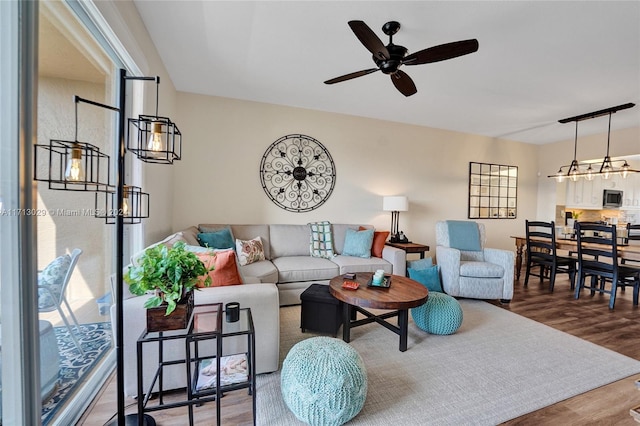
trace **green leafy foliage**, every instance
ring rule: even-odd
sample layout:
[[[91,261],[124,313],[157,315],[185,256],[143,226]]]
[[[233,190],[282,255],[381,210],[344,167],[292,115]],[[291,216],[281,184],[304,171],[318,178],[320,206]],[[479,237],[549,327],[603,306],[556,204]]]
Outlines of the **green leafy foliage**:
[[[165,316],[170,314],[175,310],[177,302],[189,291],[196,290],[199,279],[210,271],[204,264],[194,253],[186,250],[184,242],[178,242],[170,248],[161,244],[146,250],[144,254],[140,259],[137,266],[131,266],[124,276],[132,294],[141,295],[153,290],[157,293],[145,303],[144,308],[160,307],[164,301],[167,305]],[[207,275],[204,281],[205,286],[209,286],[211,282],[211,277]]]

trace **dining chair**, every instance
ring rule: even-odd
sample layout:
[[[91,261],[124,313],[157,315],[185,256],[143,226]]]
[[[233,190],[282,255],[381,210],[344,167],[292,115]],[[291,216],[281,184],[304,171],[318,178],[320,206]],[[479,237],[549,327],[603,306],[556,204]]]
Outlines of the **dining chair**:
[[[578,299],[583,288],[589,289],[593,296],[596,292],[610,294],[609,309],[614,309],[617,291],[618,287],[633,286],[633,304],[638,305],[638,295],[640,288],[640,268],[619,264],[617,245],[617,239],[616,226],[590,223],[579,223],[576,225],[577,233],[578,263],[578,284],[575,290],[575,299]],[[587,276],[591,278],[589,284],[585,283]],[[605,285],[610,283],[610,289]]]
[[[629,241],[640,241],[640,224],[636,224],[632,225],[631,223],[627,223],[626,229],[627,231],[627,235],[624,239],[625,243],[629,244]],[[640,263],[640,261],[636,260],[622,259],[621,263],[624,264],[628,262],[633,262]]]
[[[84,353],[76,337],[62,308],[63,303],[71,317],[77,332],[80,333],[80,328],[77,320],[69,304],[65,294],[68,285],[79,257],[82,253],[81,249],[77,248],[72,251],[71,255],[66,254],[55,259],[44,268],[38,275],[38,308],[40,313],[50,312],[57,310],[67,329],[71,338],[82,355]]]
[[[555,222],[533,221],[525,220],[526,231],[527,257],[526,273],[524,284],[526,286],[531,275],[539,277],[541,284],[548,273],[549,283],[549,290],[553,293],[557,273],[568,273],[572,291],[575,287],[576,265],[576,258],[557,255],[555,228]],[[538,273],[533,271],[538,266]]]

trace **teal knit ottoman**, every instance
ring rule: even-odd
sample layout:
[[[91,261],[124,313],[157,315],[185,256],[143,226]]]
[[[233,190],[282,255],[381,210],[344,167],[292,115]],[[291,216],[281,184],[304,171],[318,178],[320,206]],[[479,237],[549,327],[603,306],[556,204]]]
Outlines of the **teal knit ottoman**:
[[[458,301],[453,297],[443,293],[434,292],[430,292],[426,303],[418,307],[411,309],[411,315],[416,325],[421,329],[431,334],[444,335],[454,334],[462,324],[463,316],[463,311]]]
[[[357,415],[363,407],[367,392],[367,374],[361,357],[350,345],[336,338],[322,336],[307,339],[296,344],[289,352],[284,360],[281,372],[281,389],[283,398],[287,406],[299,420],[311,425],[342,425]]]

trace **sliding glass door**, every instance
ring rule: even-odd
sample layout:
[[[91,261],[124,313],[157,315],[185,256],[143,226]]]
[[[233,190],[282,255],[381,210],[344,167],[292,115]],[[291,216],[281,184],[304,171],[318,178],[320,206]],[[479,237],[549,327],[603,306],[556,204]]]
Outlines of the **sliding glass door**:
[[[74,96],[109,105],[115,105],[119,68],[125,68],[134,73],[139,71],[133,64],[123,64],[122,56],[105,37],[104,23],[92,3],[69,1],[0,1],[0,144],[0,307],[1,419],[3,424],[74,424],[113,369],[115,358],[112,348],[110,306],[112,302],[110,277],[114,272],[114,227],[95,217],[95,193],[53,190],[46,180],[33,180],[49,173],[49,157],[37,151],[54,140],[79,141],[93,144],[112,158],[115,151],[117,113],[74,101]],[[129,111],[142,102],[142,92],[128,96]],[[129,230],[125,230],[125,253],[129,252]],[[133,164],[131,182],[140,174]],[[110,175],[114,176],[115,164],[111,163]],[[65,288],[47,285],[64,283]]]

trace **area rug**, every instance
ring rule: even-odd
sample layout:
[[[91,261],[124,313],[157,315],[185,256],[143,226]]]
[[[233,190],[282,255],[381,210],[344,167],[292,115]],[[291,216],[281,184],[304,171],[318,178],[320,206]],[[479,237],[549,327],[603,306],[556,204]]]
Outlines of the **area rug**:
[[[398,336],[375,323],[352,329],[351,344],[363,358],[368,373],[368,393],[363,410],[347,424],[360,425],[419,424],[442,425],[495,425],[640,372],[640,362],[482,301],[461,300],[464,316],[463,324],[456,334],[448,336],[429,335],[417,328],[412,321],[409,325],[408,350],[403,353],[398,350]],[[257,425],[290,425],[301,424],[288,409],[282,399],[280,388],[280,374],[276,372],[257,376]],[[280,363],[294,344],[314,334],[299,332],[300,306],[281,308],[281,337]]]
[[[76,335],[85,354],[81,355],[74,343],[66,327],[54,327],[60,355],[60,370],[56,390],[43,404],[42,413],[42,424],[47,425],[55,416],[59,409],[61,409],[82,383],[85,376],[90,373],[112,346],[112,339],[111,324],[107,322],[80,324],[80,333]]]

